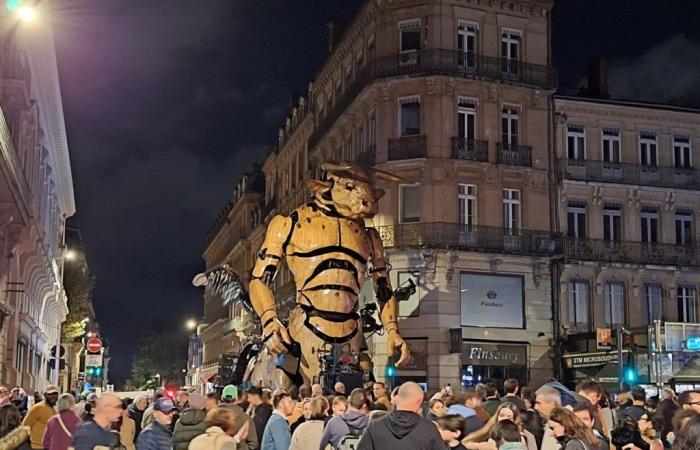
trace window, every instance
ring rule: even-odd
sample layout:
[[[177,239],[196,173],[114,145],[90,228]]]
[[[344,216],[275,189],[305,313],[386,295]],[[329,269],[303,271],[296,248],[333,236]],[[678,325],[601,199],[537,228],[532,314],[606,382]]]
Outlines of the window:
[[[477,186],[468,184],[458,184],[458,198],[459,220],[460,225],[473,226],[477,224]]]
[[[416,317],[420,315],[420,276],[419,272],[410,271],[412,272],[398,272],[397,277],[397,287],[401,287],[408,286],[409,279],[416,285],[416,293],[411,296],[406,300],[398,302],[399,316],[402,317]]]
[[[582,326],[590,324],[589,323],[588,283],[583,280],[571,280],[569,284],[569,324],[576,326]]]
[[[502,141],[504,149],[509,150],[515,150],[519,141],[518,137],[519,131],[519,112],[517,108],[512,106],[504,106],[502,110]]]
[[[691,147],[690,138],[687,136],[673,136],[674,162],[674,166],[677,168],[692,168],[691,153]]]
[[[400,223],[415,223],[420,222],[420,186],[416,184],[412,185],[400,185],[399,189],[400,197],[400,210],[399,215],[400,219]]]
[[[507,189],[503,189],[503,225],[505,229],[507,229],[510,234],[517,233],[520,228],[520,218],[521,200],[520,202],[521,194],[519,189]]]
[[[606,283],[604,295],[605,301],[605,323],[607,326],[624,325],[625,306],[624,301],[624,285],[621,283]]]
[[[621,241],[621,209],[619,206],[611,205],[605,205],[603,211],[603,237],[605,241],[613,242],[617,242]]]
[[[693,243],[692,220],[692,211],[677,211],[674,218],[675,226],[675,235],[676,237],[675,241],[677,245],[689,245]]]
[[[645,304],[644,315],[644,324],[652,324],[656,320],[661,320],[662,310],[662,306],[661,299],[662,295],[661,286],[657,284],[644,284],[644,291]]]
[[[341,159],[345,161],[348,161],[352,159],[352,135],[348,135],[348,136],[345,140],[342,157]]]
[[[462,139],[469,140],[475,139],[475,120],[476,106],[473,102],[462,100],[458,104],[458,137]]]
[[[511,74],[515,75],[518,74],[518,62],[520,59],[520,43],[522,39],[522,34],[519,30],[503,29],[502,33],[501,48],[502,71],[507,74]]]
[[[420,104],[417,98],[413,99],[402,100],[400,104],[400,136],[405,136],[420,135]]]
[[[658,210],[651,208],[642,208],[641,215],[641,242],[648,243],[654,243],[658,242]]]
[[[364,125],[361,125],[357,130],[356,134],[357,136],[357,150],[360,154],[361,153],[365,151],[365,138]]]
[[[416,19],[399,23],[400,39],[400,48],[399,65],[414,65],[418,64],[419,53],[421,46],[420,20]]]
[[[567,211],[567,235],[570,237],[582,239],[586,237],[586,205],[579,203],[569,203]]]
[[[370,148],[375,147],[376,145],[376,116],[374,111],[372,111],[369,116],[368,123],[368,144]]]
[[[618,129],[607,128],[603,128],[602,133],[602,160],[605,162],[619,163],[621,161],[620,156],[620,150],[621,146],[620,133]]]
[[[695,288],[691,286],[678,286],[677,291],[678,317],[679,322],[691,323],[696,322],[696,311]]]
[[[459,20],[457,40],[457,46],[460,66],[466,68],[467,70],[474,69],[476,66],[477,33],[479,28],[477,23]]]
[[[567,125],[567,157],[571,159],[585,160],[585,130],[583,126],[577,125]]]
[[[657,137],[655,133],[643,132],[640,135],[639,145],[640,153],[640,164],[644,166],[658,166]]]

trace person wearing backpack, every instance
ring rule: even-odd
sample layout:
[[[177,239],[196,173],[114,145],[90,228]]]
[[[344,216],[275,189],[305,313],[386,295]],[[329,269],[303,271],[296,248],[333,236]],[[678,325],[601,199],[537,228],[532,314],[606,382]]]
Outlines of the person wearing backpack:
[[[368,408],[366,394],[363,389],[357,388],[352,391],[348,400],[348,408],[342,415],[331,418],[326,425],[321,440],[319,449],[323,450],[328,443],[336,450],[341,449],[341,442],[348,441],[345,446],[349,445],[350,441],[358,441],[368,424]]]
[[[79,423],[79,419],[73,411],[75,404],[75,399],[73,395],[68,393],[64,393],[58,398],[56,407],[57,407],[58,414],[51,417],[48,421],[43,437],[43,445],[46,450],[66,450],[72,446],[72,440],[73,434]]]

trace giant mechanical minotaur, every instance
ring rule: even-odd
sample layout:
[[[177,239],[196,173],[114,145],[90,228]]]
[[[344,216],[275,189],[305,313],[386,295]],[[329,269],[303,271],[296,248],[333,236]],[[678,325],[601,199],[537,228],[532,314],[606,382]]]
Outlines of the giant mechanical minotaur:
[[[312,199],[286,216],[275,216],[269,224],[265,240],[258,254],[249,288],[252,305],[262,324],[263,340],[268,353],[277,354],[275,374],[267,374],[272,384],[287,386],[295,382],[316,382],[322,369],[318,353],[329,344],[342,344],[351,354],[360,355],[365,346],[358,306],[359,294],[368,265],[379,307],[379,317],[387,335],[387,354],[391,356],[398,350],[400,356],[396,364],[400,366],[410,359],[409,347],[398,333],[397,300],[391,287],[381,239],[376,229],[366,227],[364,221],[377,213],[379,200],[386,192],[374,187],[374,181],[407,182],[401,178],[377,169],[363,169],[354,163],[323,163],[321,180],[311,180],[308,185],[312,192]],[[278,318],[271,286],[284,258],[296,283],[296,305],[290,314],[287,328]]]

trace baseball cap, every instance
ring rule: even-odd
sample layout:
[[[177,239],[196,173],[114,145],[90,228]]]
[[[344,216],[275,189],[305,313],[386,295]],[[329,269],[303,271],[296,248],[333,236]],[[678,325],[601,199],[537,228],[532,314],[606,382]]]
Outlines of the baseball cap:
[[[198,410],[202,410],[205,409],[205,399],[202,395],[194,393],[192,393],[189,397],[189,404],[190,408]]]
[[[52,384],[46,386],[45,393],[48,394],[59,393],[59,390],[57,386]]]
[[[165,397],[161,397],[155,401],[153,409],[156,411],[167,413],[175,409],[175,406],[171,399]]]
[[[222,398],[227,398],[234,399],[238,397],[238,393],[237,388],[235,385],[226,385],[223,389],[222,394]]]

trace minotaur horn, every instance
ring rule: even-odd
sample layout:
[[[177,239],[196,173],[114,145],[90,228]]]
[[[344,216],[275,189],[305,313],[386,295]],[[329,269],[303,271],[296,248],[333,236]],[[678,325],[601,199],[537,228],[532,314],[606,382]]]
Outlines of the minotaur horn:
[[[382,170],[376,169],[368,169],[374,179],[376,179],[393,183],[397,183],[408,184],[413,183],[407,179]]]

